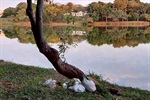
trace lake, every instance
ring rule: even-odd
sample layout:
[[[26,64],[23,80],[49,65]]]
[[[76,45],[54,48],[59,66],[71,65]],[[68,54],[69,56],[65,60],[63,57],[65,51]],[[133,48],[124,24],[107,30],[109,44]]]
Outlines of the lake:
[[[48,27],[44,27],[44,38],[48,41],[49,45],[57,49],[60,53],[61,58],[65,61],[77,67],[86,73],[93,72],[99,75],[102,75],[104,80],[106,80],[112,83],[124,86],[134,87],[146,90],[150,90],[150,32],[150,27],[140,28],[132,28],[128,27],[124,28],[123,27],[119,28],[116,27],[112,28],[106,27],[108,28],[90,28],[68,27],[52,27],[46,26]],[[0,59],[26,65],[32,65],[41,67],[46,68],[54,68],[48,60],[39,52],[37,48],[31,31],[28,27],[9,26],[7,27],[3,27],[0,36]]]

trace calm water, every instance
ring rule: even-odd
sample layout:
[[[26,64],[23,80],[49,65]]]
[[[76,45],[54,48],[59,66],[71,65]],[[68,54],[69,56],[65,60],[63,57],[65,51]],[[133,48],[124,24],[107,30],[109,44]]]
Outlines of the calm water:
[[[73,28],[52,28],[46,27],[48,28],[44,28],[45,37],[51,46],[57,49],[62,51],[62,55],[64,55],[66,61],[71,64],[79,68],[86,73],[93,72],[99,75],[102,75],[104,79],[109,81],[109,82],[118,84],[122,86],[127,86],[136,87],[147,90],[150,90],[150,42],[150,29],[148,28],[133,29],[127,28],[116,28],[110,29],[100,28],[102,29],[94,28],[93,30],[87,31],[87,29]],[[12,27],[8,27],[3,29],[5,35],[0,34],[0,59],[17,63],[28,65],[32,65],[47,68],[53,68],[49,61],[41,54],[39,52],[34,42],[34,40],[29,28]],[[63,41],[60,41],[60,37],[61,39]],[[63,33],[59,33],[63,31]]]

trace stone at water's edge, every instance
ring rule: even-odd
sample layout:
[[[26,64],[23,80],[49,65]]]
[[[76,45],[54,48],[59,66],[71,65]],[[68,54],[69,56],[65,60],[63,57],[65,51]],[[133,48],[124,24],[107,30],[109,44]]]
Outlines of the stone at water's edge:
[[[72,90],[76,92],[85,92],[85,87],[82,85],[80,80],[75,78],[72,79],[68,81],[63,84],[63,88]]]
[[[119,21],[117,22],[95,22],[89,23],[89,26],[102,27],[106,26],[104,27],[108,26],[111,27],[118,26],[127,27],[125,26],[135,27],[139,26],[137,27],[146,27],[150,25],[150,23],[147,21]]]
[[[44,84],[43,85],[51,88],[55,88],[56,86],[56,80],[52,80],[51,78],[47,80],[46,80]]]
[[[83,77],[83,79],[82,83],[86,90],[90,92],[92,92],[96,91],[96,87],[94,82],[93,81],[93,80],[88,79],[85,77]]]
[[[78,79],[74,78],[70,80],[64,83],[63,83],[62,87],[65,89],[69,89],[74,91],[75,92],[85,92],[85,90],[90,91],[88,92],[92,92],[96,91],[96,87],[94,82],[91,80],[86,80],[86,84],[85,82],[80,83],[82,82]],[[43,85],[51,88],[55,88],[57,83],[56,80],[52,80],[51,78],[46,81],[45,82]]]

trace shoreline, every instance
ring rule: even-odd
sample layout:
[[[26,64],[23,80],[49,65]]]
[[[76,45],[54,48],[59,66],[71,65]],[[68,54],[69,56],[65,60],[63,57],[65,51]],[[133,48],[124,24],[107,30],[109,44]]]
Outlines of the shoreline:
[[[56,22],[51,22],[49,23],[43,23],[43,25],[56,26],[78,26],[75,24],[73,25],[72,23],[68,23],[70,24],[59,22],[60,23]],[[31,26],[30,23],[31,22],[17,22],[15,23],[14,24],[14,25],[19,26]]]
[[[102,21],[100,22],[89,22],[88,21],[87,26],[98,27],[148,27],[150,26],[150,22],[146,21],[118,21],[114,22],[116,21],[112,22],[113,21],[109,22],[110,21],[106,22]],[[6,20],[5,18],[4,22],[2,18],[0,18],[1,22],[0,26],[9,26],[13,25],[18,26],[25,26],[30,27],[30,23],[29,21],[25,22],[19,22],[5,21]],[[54,26],[83,26],[82,23],[83,22],[77,21],[79,22],[75,22],[75,24],[69,23],[69,24],[62,22],[55,22],[43,23],[43,25],[48,25],[53,27]]]
[[[121,21],[117,22],[94,22],[88,23],[89,26],[98,27],[107,27],[105,26],[112,27],[146,27],[150,26],[150,22],[144,21]]]

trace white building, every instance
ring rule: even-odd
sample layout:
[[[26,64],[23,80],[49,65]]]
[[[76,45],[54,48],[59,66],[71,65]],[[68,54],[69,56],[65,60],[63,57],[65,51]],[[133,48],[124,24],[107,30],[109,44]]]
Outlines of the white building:
[[[75,15],[76,16],[86,16],[87,14],[87,12],[79,11],[80,12],[76,12]]]
[[[84,11],[81,11],[77,12],[71,12],[72,16],[83,17],[81,16],[86,16],[87,15],[87,11],[83,12]],[[66,13],[63,15],[70,15],[70,13]]]
[[[87,32],[83,31],[73,31],[72,35],[80,35],[80,36],[85,34]]]

